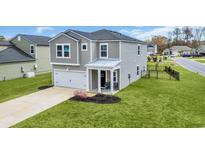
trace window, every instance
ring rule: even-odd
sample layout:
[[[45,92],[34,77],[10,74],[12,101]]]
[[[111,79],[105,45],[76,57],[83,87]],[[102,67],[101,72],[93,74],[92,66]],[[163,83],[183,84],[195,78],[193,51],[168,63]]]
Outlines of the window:
[[[35,53],[35,50],[34,45],[30,45],[30,53],[33,54]]]
[[[70,46],[68,45],[64,45],[64,57],[70,57],[70,51],[69,53],[70,49]]]
[[[140,47],[139,45],[137,50],[138,54],[139,56],[140,54]]]
[[[57,58],[70,58],[71,54],[70,56],[70,44],[57,44],[56,47],[56,54]]]
[[[106,43],[101,43],[100,46],[100,58],[108,58],[108,44]]]
[[[57,45],[57,57],[62,57],[62,45]]]
[[[139,66],[137,66],[137,75],[139,75]]]
[[[81,51],[87,51],[87,43],[82,43],[81,46]]]
[[[117,73],[119,72],[115,71],[113,73],[113,82],[116,83],[118,82],[118,78],[117,75],[118,77]]]

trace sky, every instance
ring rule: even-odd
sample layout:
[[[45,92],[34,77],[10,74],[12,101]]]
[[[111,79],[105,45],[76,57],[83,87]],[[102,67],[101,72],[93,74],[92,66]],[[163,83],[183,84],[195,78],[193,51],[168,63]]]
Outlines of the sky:
[[[59,33],[64,31],[68,29],[72,29],[89,32],[95,31],[101,29],[107,29],[123,33],[123,34],[142,40],[146,40],[151,38],[152,36],[157,35],[167,36],[169,31],[171,31],[175,28],[174,27],[162,26],[0,26],[0,35],[2,35],[8,39],[13,37],[18,34],[24,34],[39,35],[43,35],[52,37],[58,34]]]

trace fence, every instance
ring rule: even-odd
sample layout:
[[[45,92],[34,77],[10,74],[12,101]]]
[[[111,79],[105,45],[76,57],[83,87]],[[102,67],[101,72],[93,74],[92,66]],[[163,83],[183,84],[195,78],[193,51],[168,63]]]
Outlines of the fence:
[[[159,66],[161,67],[152,66],[150,67],[146,67],[148,68],[147,71],[146,75],[144,77],[148,78],[151,79],[149,78],[163,79],[167,79],[172,80],[172,79],[176,80],[180,80],[180,73],[174,70],[170,67],[164,66],[166,67]]]

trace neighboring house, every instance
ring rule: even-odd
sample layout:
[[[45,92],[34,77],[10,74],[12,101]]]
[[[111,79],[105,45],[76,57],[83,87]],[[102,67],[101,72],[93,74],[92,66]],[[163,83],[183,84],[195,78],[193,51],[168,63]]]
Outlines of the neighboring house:
[[[50,62],[50,58],[49,45],[48,40],[51,38],[45,36],[27,35],[20,34],[15,37],[9,41],[0,41],[0,81],[22,77],[27,73],[30,72],[34,72],[37,74],[48,72],[51,70]]]
[[[141,41],[124,35],[120,33],[104,29],[89,33],[75,30],[68,30],[59,34],[50,40],[50,45],[52,70],[53,74],[53,84],[56,86],[68,87],[87,90],[87,91],[104,92],[113,93],[120,89],[124,88],[134,81],[140,78],[142,73],[146,70],[146,65],[147,47],[145,43]]]
[[[198,50],[198,52],[200,55],[204,55],[205,57],[205,45],[203,44],[202,46],[201,44]]]
[[[166,49],[162,52],[166,55],[171,55],[175,56],[184,55],[190,55],[192,51],[192,48],[191,48],[187,46],[173,46],[171,47]]]
[[[155,44],[147,44],[147,54],[150,55],[156,55],[157,53],[157,45]]]

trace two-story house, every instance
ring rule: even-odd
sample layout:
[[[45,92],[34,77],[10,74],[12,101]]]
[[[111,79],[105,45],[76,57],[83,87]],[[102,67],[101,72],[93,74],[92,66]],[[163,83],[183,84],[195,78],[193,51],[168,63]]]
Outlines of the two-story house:
[[[44,36],[30,35],[18,34],[13,38],[9,41],[0,41],[0,81],[5,80],[17,78],[25,76],[26,73],[30,72],[34,72],[35,74],[39,74],[51,71],[50,58],[49,44],[48,41],[51,37]]]
[[[72,88],[83,89],[89,91],[99,92],[114,93],[119,90],[128,86],[131,82],[135,81],[140,78],[142,74],[146,69],[146,65],[147,47],[145,43],[141,41],[127,36],[120,33],[104,29],[89,33],[75,30],[68,30],[59,34],[50,40],[50,51],[53,76],[53,82],[54,86],[70,87]]]

